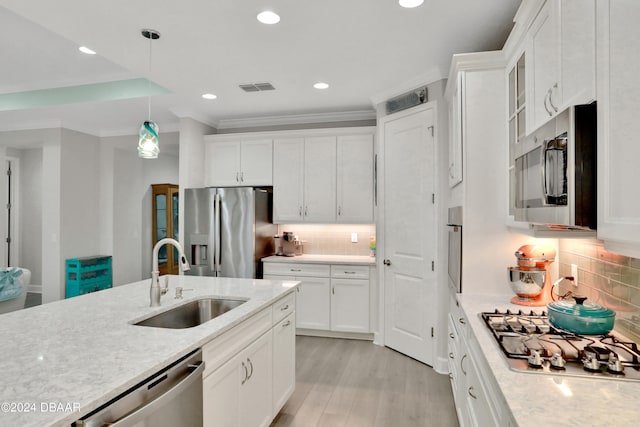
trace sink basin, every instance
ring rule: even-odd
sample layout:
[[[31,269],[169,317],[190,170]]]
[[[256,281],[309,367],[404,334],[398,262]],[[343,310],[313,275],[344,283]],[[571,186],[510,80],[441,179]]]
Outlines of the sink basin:
[[[194,327],[213,319],[237,307],[246,302],[245,300],[241,300],[210,298],[203,298],[183,304],[172,309],[136,323],[133,325],[175,329],[181,329]]]

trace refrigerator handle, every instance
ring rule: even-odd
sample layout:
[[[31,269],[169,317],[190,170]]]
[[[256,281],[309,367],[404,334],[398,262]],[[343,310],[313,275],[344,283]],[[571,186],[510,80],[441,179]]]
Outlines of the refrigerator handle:
[[[220,227],[220,220],[221,222],[220,213],[220,195],[216,193],[214,200],[214,233],[215,237],[214,250],[214,272],[215,276],[218,276],[220,272]]]

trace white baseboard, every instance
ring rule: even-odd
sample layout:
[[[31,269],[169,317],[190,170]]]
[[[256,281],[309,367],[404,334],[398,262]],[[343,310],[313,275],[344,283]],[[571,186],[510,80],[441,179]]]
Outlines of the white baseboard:
[[[30,293],[35,293],[42,294],[42,285],[29,284],[27,287],[27,292]]]
[[[355,339],[373,341],[373,334],[361,333],[338,332],[322,330],[316,330],[297,328],[296,331],[296,335],[324,337],[334,338]]]

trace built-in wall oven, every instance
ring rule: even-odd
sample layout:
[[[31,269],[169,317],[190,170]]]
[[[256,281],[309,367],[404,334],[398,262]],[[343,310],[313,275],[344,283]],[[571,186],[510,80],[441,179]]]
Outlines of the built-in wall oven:
[[[516,147],[515,160],[515,199],[514,220],[540,224],[546,224],[589,229],[595,229],[597,224],[596,212],[597,208],[596,197],[597,149],[596,140],[596,104],[592,104],[570,107],[526,138]]]
[[[448,230],[448,282],[451,289],[456,293],[462,293],[462,253],[462,206],[448,208],[448,220],[447,224]]]

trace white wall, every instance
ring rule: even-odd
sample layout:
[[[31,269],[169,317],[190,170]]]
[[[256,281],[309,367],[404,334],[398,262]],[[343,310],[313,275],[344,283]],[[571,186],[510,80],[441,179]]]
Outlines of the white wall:
[[[42,184],[43,151],[41,147],[32,149],[20,150],[20,174],[19,178],[20,188],[20,204],[19,208],[20,222],[20,265],[31,270],[31,284],[42,285]]]
[[[46,303],[62,299],[61,282],[64,271],[62,267],[61,243],[61,146],[60,139],[56,140],[52,139],[43,143],[42,194],[42,273],[42,302]]]

